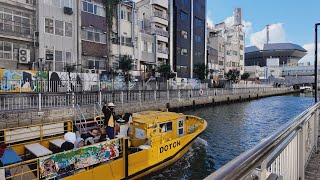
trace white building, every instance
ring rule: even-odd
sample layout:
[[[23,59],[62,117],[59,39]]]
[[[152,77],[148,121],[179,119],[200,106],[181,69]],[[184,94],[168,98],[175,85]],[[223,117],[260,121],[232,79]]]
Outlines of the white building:
[[[78,42],[78,35],[77,30],[79,29],[78,24],[78,10],[79,2],[75,0],[66,0],[62,1],[52,0],[46,0],[42,1],[38,1],[38,13],[37,15],[39,27],[39,53],[38,57],[44,59],[45,70],[60,71],[66,71],[66,65],[73,65],[77,64],[78,56],[78,46],[80,45]]]

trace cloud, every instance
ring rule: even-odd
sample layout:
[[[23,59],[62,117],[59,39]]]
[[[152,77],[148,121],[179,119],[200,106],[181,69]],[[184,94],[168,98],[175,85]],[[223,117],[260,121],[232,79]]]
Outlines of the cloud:
[[[271,24],[269,27],[270,40],[268,41],[271,43],[285,42],[287,41],[284,27],[282,23],[278,23],[274,24]],[[265,44],[267,39],[266,34],[266,26],[263,30],[253,33],[250,37],[250,41],[251,45],[254,45],[260,48]]]
[[[303,65],[307,65],[307,64],[309,61],[311,65],[314,65],[314,56],[315,44],[313,43],[309,43],[304,45],[303,44],[303,48],[305,48],[308,52],[308,54],[302,58],[299,62],[299,63],[303,63]],[[318,44],[318,55],[320,52],[320,44]],[[319,55],[318,58],[319,60]]]
[[[207,25],[211,28],[215,27],[214,26],[214,23],[212,19],[208,17],[207,18]]]
[[[234,25],[234,17],[232,16],[228,17],[224,20],[224,24],[225,23],[227,27],[230,27]]]

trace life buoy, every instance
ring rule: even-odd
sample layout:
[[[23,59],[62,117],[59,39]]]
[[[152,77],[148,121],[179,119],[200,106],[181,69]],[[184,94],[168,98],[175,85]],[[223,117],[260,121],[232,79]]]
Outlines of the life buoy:
[[[199,91],[199,95],[202,96],[203,94],[203,90],[201,88]]]

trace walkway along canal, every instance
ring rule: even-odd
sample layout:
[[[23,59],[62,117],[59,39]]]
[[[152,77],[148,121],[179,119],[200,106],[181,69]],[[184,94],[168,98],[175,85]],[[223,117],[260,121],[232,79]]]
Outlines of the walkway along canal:
[[[314,100],[312,96],[309,97],[304,94],[295,94],[291,95],[277,96],[239,103],[231,104],[227,104],[211,107],[206,107],[185,111],[183,113],[199,116],[207,120],[208,126],[206,130],[195,142],[192,147],[183,158],[170,167],[144,178],[147,179],[157,179],[161,178],[170,179],[203,179],[245,151],[257,144],[263,139],[267,137],[293,117],[313,105]]]
[[[288,88],[238,88],[234,89],[204,89],[201,94],[199,90],[177,90],[155,91],[105,92],[80,93],[54,94],[41,93],[37,94],[23,94],[0,95],[0,128],[4,128],[58,121],[69,119],[74,119],[74,107],[80,104],[83,114],[86,118],[90,118],[94,117],[94,105],[98,103],[100,104],[104,102],[113,102],[117,105],[116,112],[118,114],[123,114],[129,112],[136,112],[148,110],[156,110],[168,108],[173,109],[183,107],[189,107],[206,104],[211,105],[217,103],[239,101],[254,99],[264,97],[292,93],[296,91]]]

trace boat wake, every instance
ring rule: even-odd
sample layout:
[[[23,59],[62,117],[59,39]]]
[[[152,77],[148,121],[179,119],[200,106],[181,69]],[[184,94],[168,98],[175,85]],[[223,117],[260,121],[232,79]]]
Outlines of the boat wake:
[[[205,140],[199,137],[197,137],[194,142],[196,144],[201,144],[207,147],[208,146],[208,142]]]

